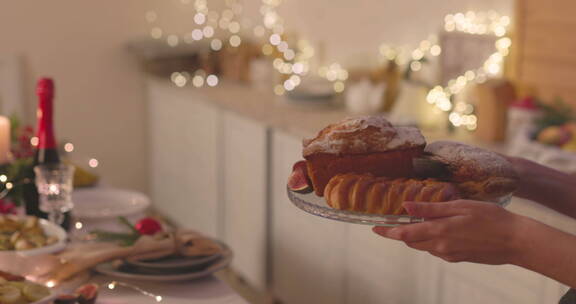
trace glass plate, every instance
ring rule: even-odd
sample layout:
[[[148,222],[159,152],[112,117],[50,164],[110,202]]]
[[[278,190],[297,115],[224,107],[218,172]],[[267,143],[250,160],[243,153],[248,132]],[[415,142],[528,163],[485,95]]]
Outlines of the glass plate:
[[[297,193],[287,188],[288,196],[291,202],[299,208],[311,214],[330,219],[344,222],[377,226],[386,226],[391,227],[406,224],[424,222],[424,218],[419,218],[406,215],[378,215],[352,211],[340,210],[332,208],[326,203],[325,199],[314,194],[314,192],[306,194]],[[491,202],[503,207],[509,204],[511,199],[512,195],[510,194]]]

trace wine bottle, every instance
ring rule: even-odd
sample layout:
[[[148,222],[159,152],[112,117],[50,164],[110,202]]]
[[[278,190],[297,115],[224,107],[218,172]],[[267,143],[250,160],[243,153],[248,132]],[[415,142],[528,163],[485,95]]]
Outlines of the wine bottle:
[[[38,142],[35,153],[34,162],[34,166],[41,164],[58,164],[60,160],[58,149],[54,133],[53,115],[54,84],[52,79],[48,78],[43,78],[38,81],[37,88],[38,103],[37,114],[37,134]],[[34,180],[34,173],[32,170],[31,179],[25,186],[24,196],[26,203],[26,214],[43,218],[47,218],[47,214],[41,211],[39,207],[39,195]],[[64,214],[64,221],[61,226],[68,231],[71,221],[71,216],[69,211]]]

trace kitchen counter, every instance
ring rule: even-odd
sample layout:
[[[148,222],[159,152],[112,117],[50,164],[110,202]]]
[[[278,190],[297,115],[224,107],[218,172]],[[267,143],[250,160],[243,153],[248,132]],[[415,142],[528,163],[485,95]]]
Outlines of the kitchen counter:
[[[173,83],[165,79],[155,78],[149,78],[150,83],[167,95],[178,95],[189,100],[197,96],[201,96],[200,100],[206,101],[212,105],[258,122],[275,129],[299,138],[312,137],[320,130],[329,124],[353,115],[342,106],[326,105],[318,105],[299,103],[282,96],[277,96],[269,90],[253,88],[248,85],[222,82],[215,87],[206,87],[198,88],[190,86],[179,88]],[[421,130],[428,141],[444,139],[455,140],[480,146],[503,153],[507,150],[504,144],[482,142],[474,137],[472,133],[461,131],[451,134],[430,130]]]

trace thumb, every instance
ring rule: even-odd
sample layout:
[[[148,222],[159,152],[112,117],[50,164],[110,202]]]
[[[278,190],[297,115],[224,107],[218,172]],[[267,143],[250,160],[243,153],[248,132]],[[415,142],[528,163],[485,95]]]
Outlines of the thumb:
[[[447,217],[465,214],[466,211],[464,207],[456,201],[449,202],[437,202],[433,203],[429,202],[404,202],[403,206],[407,210],[408,214],[415,217],[430,218],[436,218]]]

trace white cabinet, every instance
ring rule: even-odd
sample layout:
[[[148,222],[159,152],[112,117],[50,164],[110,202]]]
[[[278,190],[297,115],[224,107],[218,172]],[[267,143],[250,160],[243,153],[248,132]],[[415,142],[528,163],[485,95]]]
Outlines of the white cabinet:
[[[223,213],[224,240],[234,251],[233,268],[255,287],[262,291],[266,288],[266,276],[267,256],[266,252],[267,232],[267,190],[268,186],[267,171],[267,130],[263,125],[229,112],[223,112],[222,135],[222,148],[223,164],[221,173],[223,181]]]
[[[272,280],[273,292],[283,303],[292,304],[305,304],[310,303],[319,304],[328,303],[333,304],[346,303],[345,299],[344,256],[347,247],[346,240],[346,229],[347,224],[324,219],[307,214],[296,207],[287,199],[286,188],[286,182],[294,163],[301,158],[301,140],[280,132],[274,131],[272,138],[272,177],[271,181],[272,197],[271,245],[272,255]]]
[[[193,229],[224,241],[234,250],[233,269],[253,286],[263,291],[267,288],[267,235],[268,154],[267,128],[261,124],[215,107],[204,101],[201,95],[190,94],[189,90],[165,87],[152,82],[149,87],[150,139],[151,158],[150,162],[152,195],[154,207],[181,226]]]
[[[176,90],[163,90],[157,87],[151,87],[149,91],[150,157],[151,190],[153,206],[181,226],[198,230],[210,236],[216,237],[218,233],[218,215],[219,211],[218,182],[217,174],[218,170],[218,146],[217,138],[219,123],[219,112],[214,108],[192,99],[200,97],[183,94]]]

